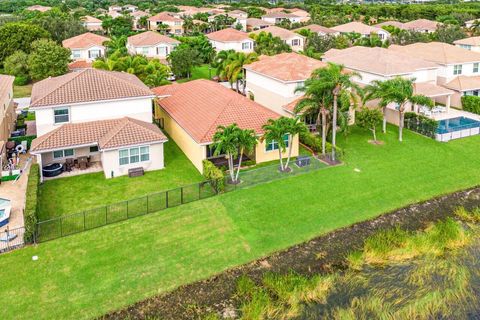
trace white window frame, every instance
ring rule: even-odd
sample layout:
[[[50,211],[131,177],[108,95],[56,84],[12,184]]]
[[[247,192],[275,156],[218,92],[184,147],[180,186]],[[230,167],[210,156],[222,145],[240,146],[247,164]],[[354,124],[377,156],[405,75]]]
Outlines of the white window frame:
[[[55,108],[53,109],[54,123],[56,125],[60,125],[65,123],[69,123],[70,121],[70,108],[68,107],[58,107],[60,108]],[[54,113],[58,110],[67,110],[67,115],[66,113],[67,119],[67,121],[57,121],[57,117],[61,117],[66,115],[57,115]]]
[[[168,55],[169,51],[168,53],[168,46],[157,46],[156,49],[156,54],[159,55],[164,56]],[[159,52],[163,49],[164,52]]]
[[[279,147],[278,143],[276,140],[272,140],[270,141],[266,141],[265,144],[265,152],[269,152],[278,151]],[[289,146],[289,138],[290,134],[286,134],[284,137],[284,139],[287,149]],[[268,148],[270,145],[272,149],[270,150],[268,150]]]
[[[474,63],[473,66],[473,73],[478,73],[479,71],[480,63],[476,62],[478,63]]]
[[[75,157],[75,150],[73,149],[61,149],[63,150],[58,150],[52,151],[52,158],[56,160],[58,159],[62,159]],[[72,152],[72,154],[70,155],[65,155],[65,152],[71,150]],[[56,151],[57,152],[61,152],[63,154],[60,156],[55,156]]]
[[[72,50],[72,56],[74,59],[78,59],[81,58],[81,50]]]
[[[300,46],[301,42],[300,39],[292,39],[292,46]]]
[[[149,47],[141,47],[141,54],[146,56],[147,55],[149,54]]]
[[[462,65],[460,64],[456,64],[458,65],[454,65],[454,67],[453,74],[456,75],[461,75],[462,73]]]
[[[88,50],[88,57],[91,59],[96,59],[102,56],[102,53],[100,49],[91,49],[93,50]],[[96,54],[93,54],[94,53]]]
[[[247,50],[252,49],[251,42],[247,41],[248,42],[242,42],[242,50]]]
[[[137,146],[135,147],[119,149],[118,153],[119,165],[124,166],[137,163],[142,163],[150,161],[150,146]],[[127,153],[122,156],[121,154],[126,152]]]

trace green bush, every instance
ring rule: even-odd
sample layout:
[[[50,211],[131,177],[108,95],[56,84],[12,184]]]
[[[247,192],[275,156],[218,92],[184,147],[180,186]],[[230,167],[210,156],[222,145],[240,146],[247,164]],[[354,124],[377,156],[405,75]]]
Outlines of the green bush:
[[[438,122],[433,119],[431,119],[422,115],[417,114],[413,112],[406,112],[404,115],[404,124],[405,128],[412,130],[421,134],[429,137],[434,138],[438,127]]]
[[[37,221],[37,207],[38,189],[40,177],[40,169],[38,164],[32,164],[29,172],[26,194],[26,200],[24,212],[24,222],[25,226],[24,241],[27,243],[32,243],[34,240]]]
[[[213,163],[208,160],[204,160],[202,161],[203,169],[203,174],[206,179],[209,180],[216,193],[219,193],[224,191],[224,175],[221,169],[217,168]]]
[[[7,140],[12,141],[14,141],[18,143],[20,143],[25,140],[27,141],[27,148],[30,149],[31,144],[32,140],[36,138],[36,136],[35,135],[31,135],[29,136],[24,136],[12,137]]]
[[[14,85],[17,86],[23,86],[28,84],[30,80],[28,76],[16,76],[14,80]]]
[[[471,112],[476,114],[480,114],[480,97],[474,96],[462,96],[461,98],[462,108],[466,111]]]
[[[312,133],[308,132],[304,132],[300,134],[300,142],[305,145],[311,149],[316,153],[321,153],[322,151],[322,139],[319,135]],[[332,151],[332,146],[330,142],[326,141],[326,152],[328,153]],[[335,151],[339,154],[343,154],[343,150],[337,146]]]

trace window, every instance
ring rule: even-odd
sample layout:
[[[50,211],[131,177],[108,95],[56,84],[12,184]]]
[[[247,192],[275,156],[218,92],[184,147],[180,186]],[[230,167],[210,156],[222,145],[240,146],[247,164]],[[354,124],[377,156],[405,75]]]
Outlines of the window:
[[[303,81],[299,81],[301,82],[296,82],[296,89],[300,89],[304,87],[305,85]]]
[[[251,49],[251,42],[243,42],[242,45],[242,50],[246,50]]]
[[[479,63],[474,63],[473,66],[473,73],[478,73],[479,71]]]
[[[176,26],[180,26],[181,25],[181,21],[175,21],[174,24]]]
[[[175,34],[181,34],[182,30],[180,29],[175,29]]]
[[[149,151],[149,147],[147,146],[144,146],[140,147],[136,147],[127,149],[123,149],[119,150],[119,164],[121,165],[125,165],[135,163],[148,161],[150,160]]]
[[[299,46],[300,44],[300,39],[293,39],[292,42],[292,46]]]
[[[101,51],[97,49],[98,50],[89,50],[88,53],[89,58],[91,58],[95,59],[101,56]]]
[[[149,48],[147,47],[143,47],[142,46],[141,51],[143,55],[148,55],[149,51]]]
[[[81,51],[79,50],[73,50],[72,53],[72,55],[74,59],[81,58]]]
[[[162,47],[158,47],[156,48],[157,54],[157,55],[166,56],[168,53],[168,48],[163,46]]]
[[[467,50],[471,50],[471,46],[469,45],[465,45],[461,44],[460,47]]]
[[[99,151],[98,146],[91,146],[90,149],[90,153],[95,153]]]
[[[454,75],[458,75],[462,74],[462,65],[454,65]]]
[[[278,150],[279,148],[278,142],[274,140],[270,141],[267,141],[266,144],[266,151],[269,151]],[[288,134],[284,136],[283,139],[287,148],[289,147],[288,144],[289,135]]]
[[[53,151],[53,158],[56,159],[70,157],[74,156],[74,150],[72,149],[64,149],[66,150],[61,150]]]
[[[57,124],[68,122],[69,122],[69,109],[67,108],[57,108],[59,109],[54,109],[54,123]]]

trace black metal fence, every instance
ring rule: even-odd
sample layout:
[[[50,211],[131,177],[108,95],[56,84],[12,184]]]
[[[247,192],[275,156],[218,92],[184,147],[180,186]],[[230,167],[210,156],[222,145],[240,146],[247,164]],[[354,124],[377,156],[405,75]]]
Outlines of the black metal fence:
[[[0,253],[2,253],[23,247],[25,245],[24,240],[25,227],[21,227],[12,229],[7,228],[0,232]]]
[[[212,186],[215,184],[210,181],[202,182],[162,192],[150,194],[142,197],[102,206],[76,213],[38,222],[37,224],[36,237],[37,242],[42,242],[70,235],[103,226],[136,217],[170,208],[216,195],[217,191]]]

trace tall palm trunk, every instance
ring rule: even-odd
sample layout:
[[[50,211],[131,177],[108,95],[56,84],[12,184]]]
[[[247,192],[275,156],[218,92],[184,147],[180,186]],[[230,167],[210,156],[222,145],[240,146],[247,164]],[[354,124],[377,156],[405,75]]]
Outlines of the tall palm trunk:
[[[235,177],[235,181],[238,181],[239,174],[242,161],[244,150],[242,147],[240,150],[240,154],[239,159],[237,171]]]
[[[334,94],[333,108],[332,125],[332,161],[335,161],[336,137],[337,117],[337,113],[338,105],[337,107],[338,101],[338,97],[339,87],[337,86],[334,90],[333,94]]]
[[[322,111],[322,155],[325,155],[326,153],[326,143],[327,125],[327,118],[326,109],[323,108]]]
[[[235,182],[234,170],[233,155],[229,154],[228,156],[229,172],[230,178],[232,182]]]
[[[280,147],[278,149],[279,153],[280,165],[280,171],[283,172],[284,170],[284,168],[282,156],[282,151]]]
[[[285,169],[288,169],[289,167],[289,163],[291,158],[292,148],[293,139],[292,134],[290,134],[288,140],[288,155],[287,160],[285,165]]]
[[[386,107],[384,107],[382,108],[383,114],[383,122],[382,129],[383,133],[386,133],[386,127],[387,123],[386,116]]]
[[[403,141],[403,137],[404,115],[404,108],[402,103],[399,108],[399,141],[401,142]]]

